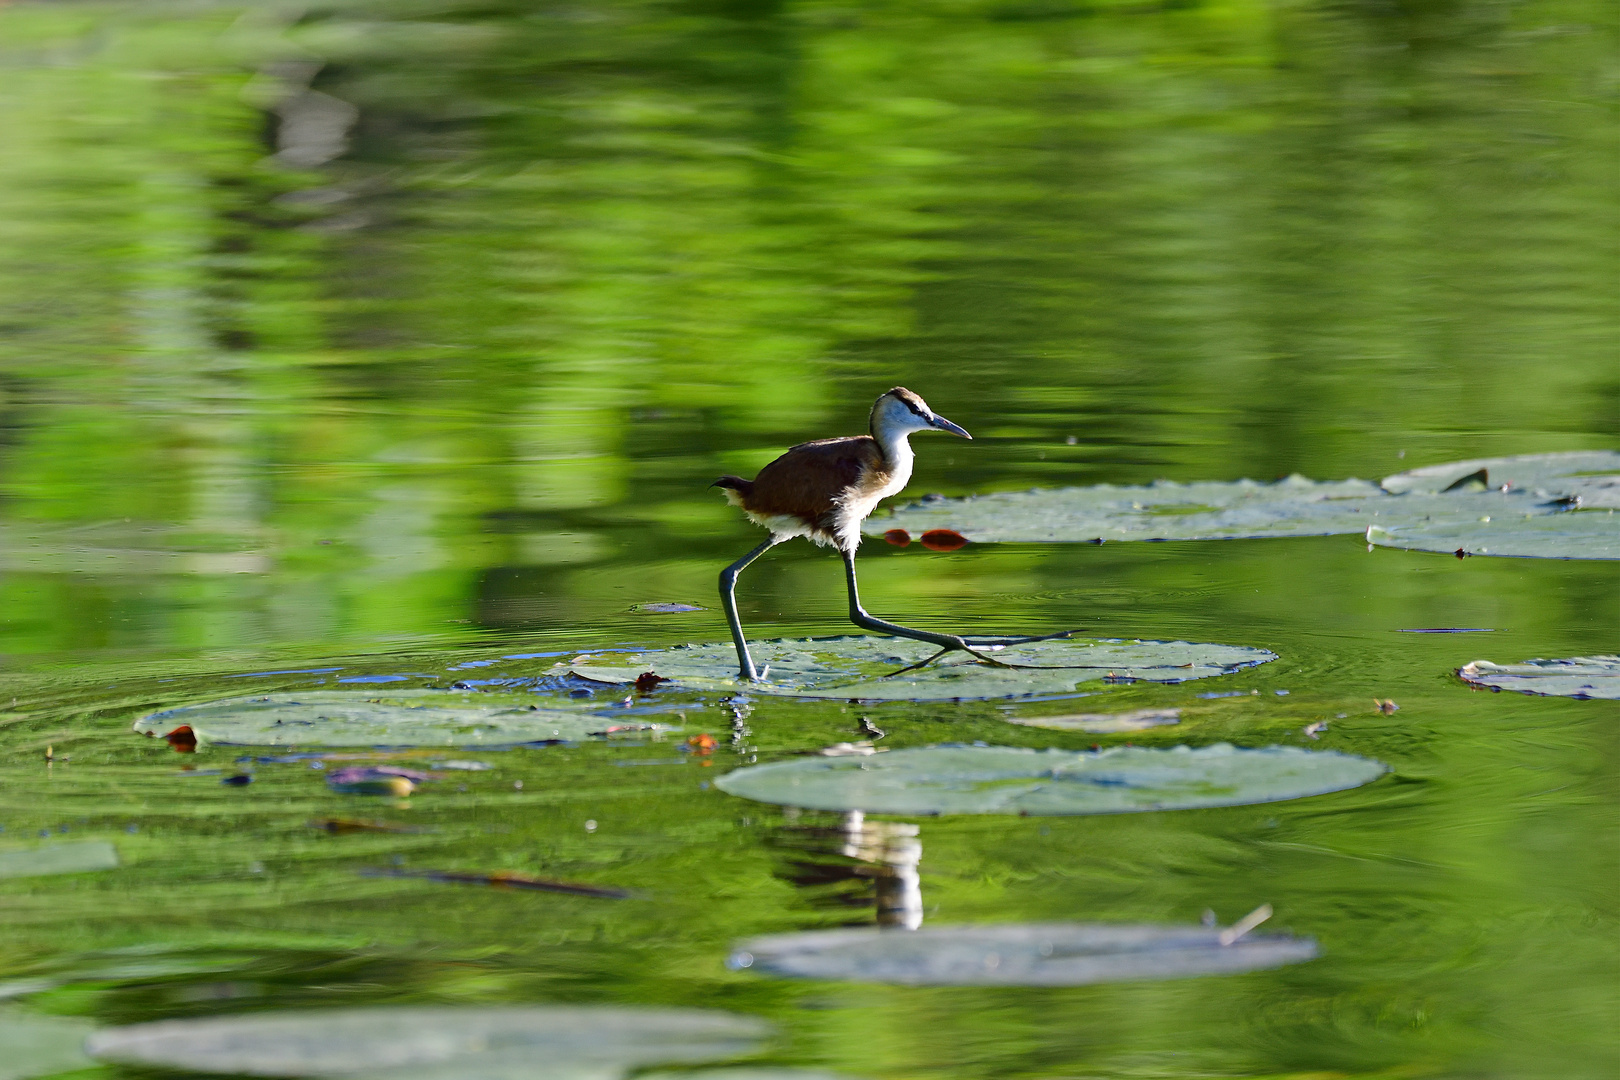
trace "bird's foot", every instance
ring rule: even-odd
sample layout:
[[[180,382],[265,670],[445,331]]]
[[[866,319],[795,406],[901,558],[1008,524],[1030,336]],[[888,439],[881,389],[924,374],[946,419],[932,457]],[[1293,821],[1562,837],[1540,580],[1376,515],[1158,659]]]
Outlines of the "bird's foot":
[[[949,645],[942,647],[939,651],[920,661],[885,674],[882,678],[889,678],[926,667],[942,657],[955,652],[966,652],[977,662],[996,667],[1011,668],[1019,666],[1006,663],[978,651],[965,643],[960,645]]]
[[[984,638],[976,637],[963,640],[970,646],[982,647],[1015,645],[1070,638],[1079,631],[1069,630],[1052,634],[1031,636],[996,638]]]

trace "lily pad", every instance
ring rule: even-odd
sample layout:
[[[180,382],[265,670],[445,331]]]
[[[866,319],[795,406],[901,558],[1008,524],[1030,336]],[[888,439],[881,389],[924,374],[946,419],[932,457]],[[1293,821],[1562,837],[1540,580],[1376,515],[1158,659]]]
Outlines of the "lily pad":
[[[1103,681],[1178,683],[1232,672],[1276,659],[1276,653],[1252,647],[1153,641],[1074,638],[983,650],[1011,668],[989,666],[963,653],[948,654],[927,667],[897,675],[888,674],[923,660],[939,651],[932,646],[907,639],[847,636],[828,638],[750,642],[752,656],[767,678],[753,683],[738,681],[736,649],[729,643],[690,645],[636,654],[622,667],[573,666],[570,670],[579,677],[610,683],[633,683],[642,673],[655,672],[680,688],[738,690],[761,694],[882,700],[939,700],[996,698],[1070,692],[1083,683]]]
[[[761,937],[739,943],[729,965],[787,976],[910,985],[952,986],[957,985],[1071,986],[1105,982],[1229,974],[1277,967],[1313,959],[1318,952],[1314,940],[1281,935],[1249,935],[1225,945],[1216,928],[1152,925],[1059,923],[929,927],[910,931],[869,928],[822,931]]]
[[[1252,481],[1180,483],[1164,481],[1133,487],[1100,486],[992,494],[914,504],[896,510],[892,516],[869,519],[864,530],[873,535],[897,528],[918,531],[949,527],[974,542],[1074,542],[1128,540],[1182,540],[1312,536],[1364,532],[1370,524],[1433,520],[1463,521],[1493,514],[1554,511],[1530,493],[1494,491],[1393,495],[1371,482],[1356,480],[1317,482],[1295,475],[1268,485]]]
[[[257,746],[497,746],[546,741],[578,741],[592,736],[663,728],[667,726],[598,716],[582,711],[534,708],[526,696],[417,690],[390,692],[309,691],[244,697],[165,710],[142,717],[134,723],[134,731],[161,736],[179,725],[189,726],[201,742]]]
[[[1537,659],[1511,665],[1500,665],[1481,660],[1470,663],[1457,671],[1459,676],[1472,685],[1539,695],[1592,699],[1620,700],[1620,655],[1598,656],[1551,660]]]
[[[26,1080],[90,1067],[95,1064],[82,1052],[82,1046],[95,1025],[87,1021],[73,1018],[42,1016],[11,1010],[0,1010],[0,1047],[5,1050],[0,1056],[0,1080]]]
[[[1153,727],[1179,724],[1181,709],[1147,709],[1109,714],[1086,713],[1045,716],[1005,717],[1010,723],[1053,730],[1080,731],[1096,734],[1109,734],[1145,730]]]
[[[1118,813],[1243,805],[1285,800],[1357,787],[1385,773],[1383,763],[1340,753],[1278,746],[1246,750],[1218,743],[1198,749],[1122,747],[1088,752],[952,745],[898,750],[880,756],[855,758],[803,758],[734,770],[715,781],[727,793],[757,801],[813,809],[897,814],[1012,814],[1042,816]]]
[[[1410,550],[1506,557],[1607,560],[1620,558],[1620,518],[1613,510],[1585,510],[1544,516],[1489,515],[1466,522],[1417,524],[1387,528],[1373,526],[1366,531],[1367,542],[1380,546]]]
[[[1381,485],[1357,479],[1318,482],[1296,475],[1267,485],[1253,481],[1178,483],[1162,481],[1142,486],[1098,486],[927,500],[868,521],[865,531],[873,536],[898,529],[917,532],[948,527],[977,542],[1056,542],[1221,539],[1360,533],[1375,525],[1385,529],[1466,524],[1481,519],[1553,514],[1575,508],[1620,508],[1620,452],[1596,451],[1471,460],[1431,466],[1386,478]]]
[[[263,1013],[163,1021],[104,1030],[91,1037],[86,1048],[94,1058],[118,1063],[205,1072],[284,1077],[340,1077],[361,1080],[528,1080],[534,1076],[614,1078],[639,1065],[725,1060],[750,1053],[770,1029],[760,1020],[712,1010],[536,1006],[532,1007],[411,1007]]]
[[[1524,489],[1544,497],[1578,500],[1582,508],[1620,508],[1620,453],[1612,451],[1583,451],[1477,459],[1427,466],[1385,478],[1380,486],[1392,493],[1439,493],[1456,485],[1481,489],[1506,485],[1511,489]]]
[[[47,845],[31,849],[0,852],[0,879],[56,875],[116,869],[119,865],[117,851],[111,843],[104,841],[82,841]]]

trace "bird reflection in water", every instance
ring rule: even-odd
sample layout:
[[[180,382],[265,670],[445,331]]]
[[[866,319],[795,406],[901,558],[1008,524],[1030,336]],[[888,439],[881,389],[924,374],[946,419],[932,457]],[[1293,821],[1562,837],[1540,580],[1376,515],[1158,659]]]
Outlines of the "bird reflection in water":
[[[875,907],[876,925],[916,930],[923,922],[919,871],[922,848],[916,824],[867,821],[862,811],[847,811],[838,827],[788,824],[774,841],[777,846],[791,849],[793,854],[777,876],[804,888],[811,903],[817,906]]]

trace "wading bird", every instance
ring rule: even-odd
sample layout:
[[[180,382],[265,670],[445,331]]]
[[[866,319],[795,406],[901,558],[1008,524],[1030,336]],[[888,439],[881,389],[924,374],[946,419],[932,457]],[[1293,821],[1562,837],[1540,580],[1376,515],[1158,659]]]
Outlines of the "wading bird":
[[[881,500],[902,490],[912,474],[914,455],[908,440],[911,433],[933,429],[971,439],[969,432],[933,412],[919,395],[898,386],[878,397],[871,411],[868,435],[812,441],[795,446],[763,468],[753,481],[727,474],[710,485],[722,488],[730,504],[741,507],[751,520],[771,532],[766,541],[720,572],[719,591],[738,655],[741,679],[757,680],[762,677],[753,663],[737,612],[734,590],[739,573],[773,546],[798,536],[839,550],[845,564],[850,620],[864,629],[940,645],[940,654],[961,649],[991,663],[997,663],[970,646],[1011,644],[1043,638],[1018,638],[968,641],[959,636],[917,630],[874,618],[860,605],[854,559],[860,540],[860,526]]]

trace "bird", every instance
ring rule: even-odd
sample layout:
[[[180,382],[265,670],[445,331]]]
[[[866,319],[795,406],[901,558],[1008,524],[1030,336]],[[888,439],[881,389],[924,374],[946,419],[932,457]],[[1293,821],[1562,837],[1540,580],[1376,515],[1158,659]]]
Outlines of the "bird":
[[[769,531],[767,539],[719,573],[719,592],[739,661],[739,679],[758,682],[763,677],[752,659],[737,611],[734,588],[740,572],[774,546],[799,536],[839,552],[845,566],[850,621],[867,630],[939,645],[937,656],[960,649],[993,663],[971,646],[1003,644],[1043,639],[1023,638],[968,642],[964,637],[909,628],[871,616],[860,603],[854,559],[861,536],[860,526],[882,499],[900,492],[910,479],[915,456],[908,440],[913,433],[935,430],[972,440],[968,431],[934,412],[918,394],[898,385],[879,396],[870,411],[869,434],[807,442],[793,446],[749,480],[733,475],[722,476],[710,486],[721,488],[729,503],[740,508],[750,520]]]

